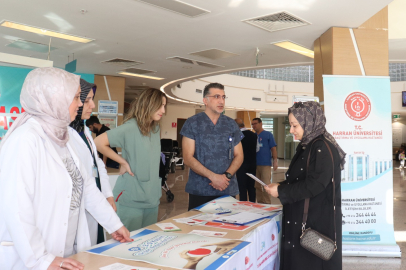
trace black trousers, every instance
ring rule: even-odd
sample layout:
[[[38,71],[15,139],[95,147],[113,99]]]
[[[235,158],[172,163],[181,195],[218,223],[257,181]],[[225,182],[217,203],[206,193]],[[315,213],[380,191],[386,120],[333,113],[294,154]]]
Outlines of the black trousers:
[[[223,196],[224,195],[216,196],[201,196],[197,195],[189,194],[189,202],[188,211],[195,208],[208,202],[216,199]],[[236,197],[234,196],[233,196],[234,198]]]
[[[256,202],[256,197],[255,180],[254,180],[247,175],[245,174],[248,173],[253,174],[255,177],[256,173],[256,165],[242,164],[241,166],[236,173],[239,190],[239,195],[240,201],[247,201],[249,197],[249,202]]]

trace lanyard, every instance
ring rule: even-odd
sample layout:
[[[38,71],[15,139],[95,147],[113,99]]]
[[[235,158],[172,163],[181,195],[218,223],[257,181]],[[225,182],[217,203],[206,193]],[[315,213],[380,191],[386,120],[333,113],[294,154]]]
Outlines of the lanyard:
[[[96,160],[92,147],[88,138],[84,133],[80,133],[80,135],[88,147],[88,148],[92,155],[93,161],[93,169],[92,167],[93,178],[94,176],[96,180],[96,184],[100,191],[101,189],[101,185],[99,176],[98,171],[97,163]]]
[[[232,134],[230,134],[229,137],[228,142],[229,140],[229,160],[231,160],[232,150],[232,140],[233,142]]]

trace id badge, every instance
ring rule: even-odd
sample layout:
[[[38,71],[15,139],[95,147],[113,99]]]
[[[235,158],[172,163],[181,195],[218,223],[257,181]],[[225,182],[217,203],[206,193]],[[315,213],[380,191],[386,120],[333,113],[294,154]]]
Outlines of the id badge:
[[[259,147],[263,147],[263,144],[261,143],[259,143]]]
[[[93,177],[98,178],[99,177],[98,170],[96,166],[93,166],[92,170],[93,176]]]

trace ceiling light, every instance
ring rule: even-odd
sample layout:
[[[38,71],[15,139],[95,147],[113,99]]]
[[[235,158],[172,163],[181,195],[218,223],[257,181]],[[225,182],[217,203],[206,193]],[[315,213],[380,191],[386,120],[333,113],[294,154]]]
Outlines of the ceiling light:
[[[155,76],[150,76],[139,74],[124,72],[118,72],[118,74],[130,76],[139,77],[149,79],[158,80],[162,80],[165,78],[153,77]]]
[[[2,62],[16,65],[20,65],[32,67],[53,67],[53,61],[46,60],[29,57],[22,56],[10,54],[2,53],[0,51],[0,63]]]
[[[9,21],[2,21],[0,24],[2,26],[10,28],[29,32],[43,35],[53,37],[69,40],[84,43],[88,43],[94,40],[94,39],[85,38],[71,35],[65,34],[36,27],[26,25],[13,22]]]
[[[281,41],[283,42],[272,43],[272,45],[275,45],[282,48],[298,53],[306,56],[312,58],[314,58],[314,51],[308,49],[300,45],[294,43],[290,41]]]
[[[164,0],[166,1],[158,0],[136,0],[138,1],[158,7],[167,10],[193,18],[202,15],[210,13],[210,11],[206,10],[178,0]]]

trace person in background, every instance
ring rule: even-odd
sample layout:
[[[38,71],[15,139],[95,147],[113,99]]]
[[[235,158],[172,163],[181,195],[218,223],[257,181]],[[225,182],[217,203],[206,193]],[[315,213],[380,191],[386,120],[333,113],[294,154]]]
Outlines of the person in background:
[[[272,133],[264,130],[262,124],[262,120],[259,118],[254,118],[252,121],[252,126],[258,136],[259,151],[257,151],[257,161],[256,176],[266,184],[271,183],[272,173],[272,165],[275,172],[278,167],[276,144],[274,137]],[[264,189],[259,183],[255,183],[257,200],[258,203],[271,204],[271,198]]]
[[[129,231],[125,228],[112,208],[97,188],[93,176],[88,174],[69,139],[68,124],[75,119],[78,110],[81,105],[79,76],[53,67],[33,69],[25,78],[20,97],[20,102],[25,111],[15,121],[0,144],[0,262],[2,270],[47,269],[61,269],[80,270],[84,268],[83,264],[68,257],[91,246],[85,211],[86,209],[117,240],[122,242],[131,241]]]
[[[243,135],[235,122],[230,118],[222,114],[224,110],[226,96],[225,95],[224,86],[218,83],[212,83],[205,86],[203,94],[203,101],[206,106],[205,111],[195,115],[187,119],[181,130],[183,155],[185,165],[190,167],[189,177],[186,187],[186,192],[189,193],[189,210],[208,202],[221,196],[226,195],[235,196],[239,193],[237,180],[235,174],[243,161],[243,153],[241,142]]]
[[[117,212],[121,220],[130,231],[139,229],[157,222],[158,210],[161,194],[161,181],[159,177],[159,167],[161,155],[159,122],[165,112],[167,98],[165,94],[159,90],[151,88],[142,92],[138,99],[133,101],[122,125],[114,129],[108,131],[96,137],[95,142],[97,149],[104,155],[120,164],[120,175],[113,190],[114,197],[117,203]],[[109,146],[122,148],[122,157],[112,150]]]
[[[280,270],[342,270],[342,223],[341,200],[341,175],[345,162],[345,154],[332,135],[325,129],[326,119],[324,113],[318,102],[296,102],[288,111],[289,122],[291,127],[290,131],[300,142],[286,174],[286,180],[280,183],[269,184],[266,189],[269,194],[280,199],[283,206],[282,235],[280,265]],[[337,249],[330,260],[325,261],[301,246],[300,242],[302,227],[305,199],[310,199],[305,229],[310,228],[326,236],[335,241]],[[334,176],[334,186],[332,181]],[[335,195],[333,190],[335,186]]]
[[[400,169],[404,168],[406,156],[405,158],[405,151],[402,147],[400,150],[399,157],[400,164],[399,169]]]
[[[105,132],[111,129],[103,124],[100,124],[100,122],[97,116],[90,116],[90,118],[86,120],[86,125],[90,130],[91,132],[95,133],[96,137]],[[98,154],[101,159],[102,159],[106,167],[118,169],[119,168],[119,164],[113,160],[110,159],[104,156],[99,151]],[[114,152],[118,153],[115,147],[111,147]]]
[[[245,128],[244,120],[237,118],[235,121],[239,127],[244,136],[245,137],[241,140],[244,156],[244,160],[241,166],[237,172],[237,179],[239,190],[239,197],[240,201],[247,201],[249,197],[249,201],[255,203],[256,201],[256,197],[255,180],[248,176],[246,173],[256,175],[256,153],[259,149],[257,134]]]
[[[84,125],[84,120],[89,118],[95,106],[93,100],[96,89],[96,85],[90,83],[80,78],[80,84],[81,90],[80,99],[83,104],[79,109],[75,120],[71,122],[69,131],[70,138],[73,142],[79,157],[85,166],[89,175],[94,177],[97,186],[112,207],[116,212],[116,207],[111,187],[109,181],[109,177],[106,170],[105,165],[102,160],[98,157],[96,148],[92,137],[88,129]],[[97,222],[90,213],[86,211],[86,214],[89,228],[91,241],[92,246],[105,241],[104,236],[103,227],[99,224]]]

